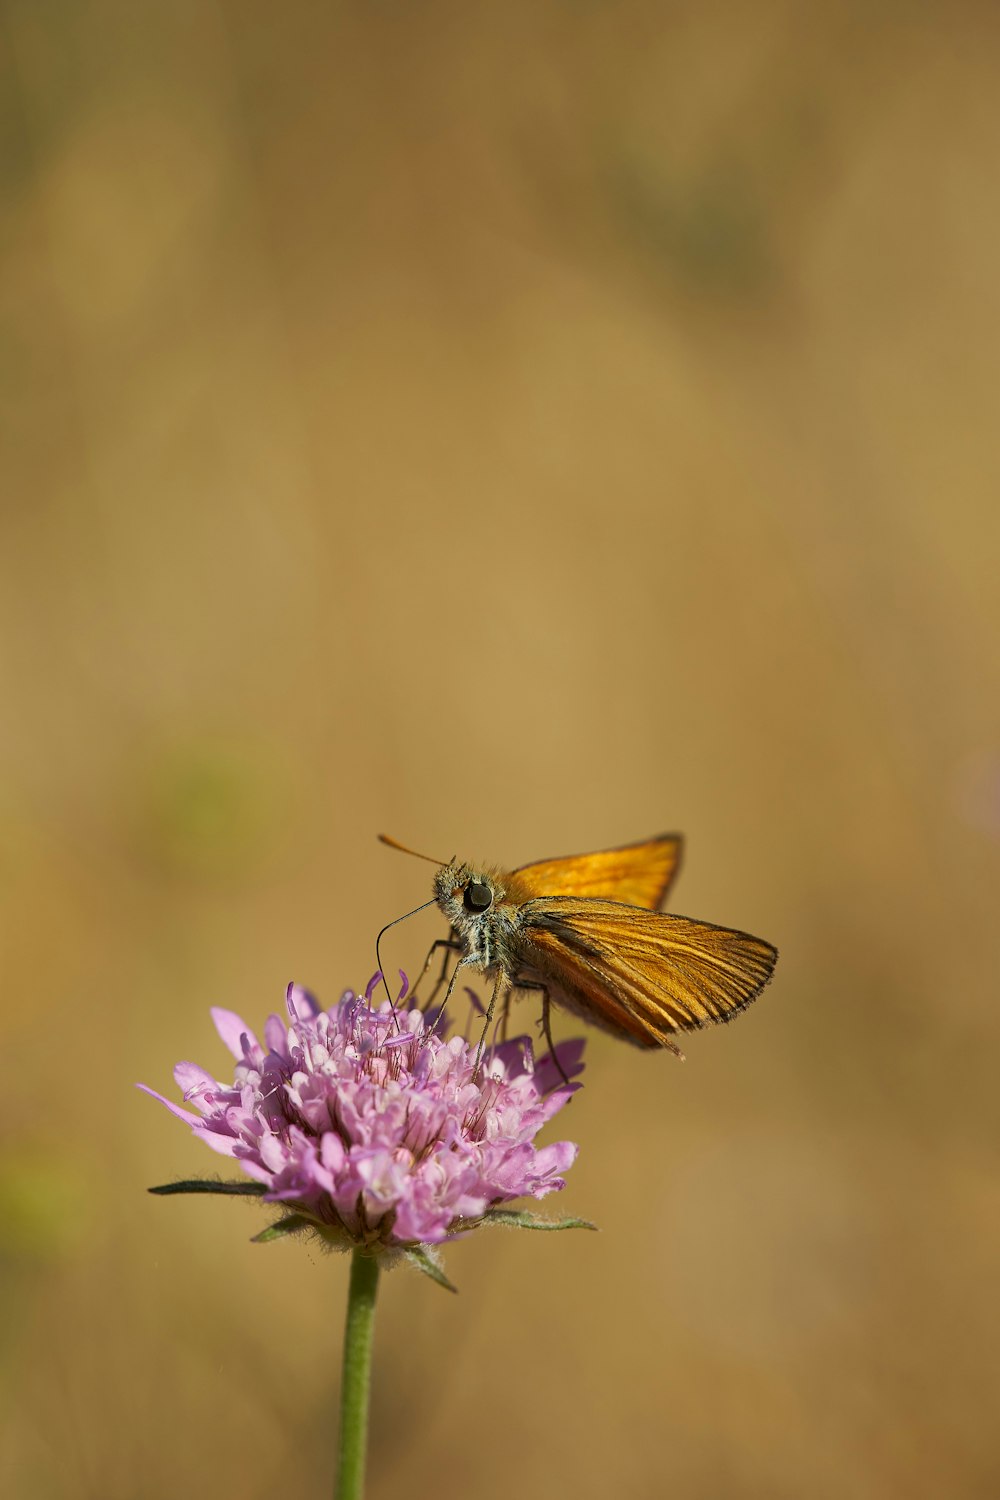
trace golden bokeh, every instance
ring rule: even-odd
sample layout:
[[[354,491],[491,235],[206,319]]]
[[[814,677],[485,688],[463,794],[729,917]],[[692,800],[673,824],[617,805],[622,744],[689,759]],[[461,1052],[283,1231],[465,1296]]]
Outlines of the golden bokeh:
[[[4,963],[0,1250],[3,1308],[0,1494],[42,1500],[330,1492],[347,1262],[296,1243],[250,1245],[260,1214],[236,1203],[148,1197],[147,1185],[219,1168],[135,1083],[166,1089],[176,1059],[226,1066],[207,1008],[221,1003],[259,1025],[294,977],[328,1001],[370,976],[377,928],[430,895],[428,868],[376,844],[381,829],[428,852],[515,865],[682,828],[689,841],[674,908],[762,934],[782,949],[775,981],[739,1024],[692,1038],[685,1065],[592,1035],[586,1088],[558,1123],[582,1148],[558,1209],[596,1219],[600,1235],[479,1235],[446,1251],[457,1299],[404,1270],[386,1277],[378,1315],[370,1497],[603,1495],[838,1500],[995,1496],[1000,1198],[996,1072],[1000,847],[1000,275],[1000,21],[989,5],[604,4],[380,5],[7,0],[3,36],[3,474],[0,504],[0,910]],[[388,962],[414,970],[440,925],[429,913],[392,933]]]

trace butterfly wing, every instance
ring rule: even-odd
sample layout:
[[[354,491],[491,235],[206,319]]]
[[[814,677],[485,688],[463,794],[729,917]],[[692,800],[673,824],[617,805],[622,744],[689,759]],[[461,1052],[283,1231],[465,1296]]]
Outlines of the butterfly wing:
[[[655,910],[661,906],[679,868],[683,844],[681,835],[665,834],[652,839],[620,848],[538,862],[525,866],[514,872],[523,899],[551,896],[555,897],[602,898]]]
[[[752,1002],[771,977],[778,952],[767,942],[742,932],[610,901],[552,897],[533,901],[522,909],[526,961],[570,1008],[614,1034],[645,1047],[665,1047],[678,1052],[675,1033],[729,1020]]]

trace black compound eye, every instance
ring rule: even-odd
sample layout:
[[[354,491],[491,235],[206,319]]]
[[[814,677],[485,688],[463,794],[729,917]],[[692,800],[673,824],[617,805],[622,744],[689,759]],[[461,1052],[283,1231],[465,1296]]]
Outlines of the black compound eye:
[[[471,912],[483,912],[491,906],[493,898],[491,889],[486,883],[479,881],[471,881],[465,889],[463,899],[464,908]]]

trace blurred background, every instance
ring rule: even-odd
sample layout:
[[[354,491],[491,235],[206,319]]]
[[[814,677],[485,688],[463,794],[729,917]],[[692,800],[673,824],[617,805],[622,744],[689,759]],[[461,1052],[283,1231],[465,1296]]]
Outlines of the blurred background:
[[[237,1203],[148,1198],[147,1185],[220,1167],[134,1080],[165,1089],[179,1057],[226,1070],[207,1007],[228,1005],[259,1025],[294,977],[328,1002],[372,973],[377,928],[429,896],[429,869],[375,843],[381,829],[424,850],[516,864],[683,829],[689,843],[674,908],[763,934],[783,950],[774,984],[740,1024],[692,1038],[685,1066],[592,1036],[586,1087],[548,1135],[582,1143],[558,1210],[596,1219],[600,1236],[481,1235],[447,1250],[456,1299],[406,1270],[384,1280],[377,1338],[370,1495],[789,1497],[989,1496],[998,1493],[997,910],[1000,822],[997,390],[1000,377],[1000,16],[987,4],[646,3],[356,4],[9,0],[3,12],[3,471],[0,528],[0,921],[3,927],[1,1492],[16,1497],[167,1498],[192,1483],[219,1496],[329,1492],[347,1262],[296,1243],[249,1244],[263,1218]],[[389,963],[415,970],[440,924],[430,916],[393,931]]]

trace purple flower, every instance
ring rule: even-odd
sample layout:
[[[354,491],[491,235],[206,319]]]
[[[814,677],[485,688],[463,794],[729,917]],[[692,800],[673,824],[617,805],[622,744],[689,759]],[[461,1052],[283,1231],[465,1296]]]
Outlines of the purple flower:
[[[569,1141],[535,1147],[536,1134],[580,1086],[563,1080],[582,1072],[582,1040],[558,1047],[559,1068],[548,1054],[536,1063],[528,1037],[507,1041],[486,1051],[477,1074],[474,1045],[461,1035],[446,1039],[420,1009],[403,1006],[405,977],[399,1005],[372,1007],[373,982],[364,996],[348,991],[337,1005],[323,1011],[305,990],[290,984],[286,997],[289,1023],[273,1014],[265,1024],[263,1045],[235,1013],[215,1008],[212,1019],[237,1062],[232,1083],[220,1082],[192,1063],[179,1063],[173,1074],[188,1109],[145,1087],[215,1151],[231,1157],[261,1186],[264,1200],[280,1204],[294,1227],[312,1227],[334,1243],[378,1250],[436,1244],[500,1212],[499,1206],[521,1197],[540,1198],[564,1186],[563,1174],[576,1158],[577,1146]]]

